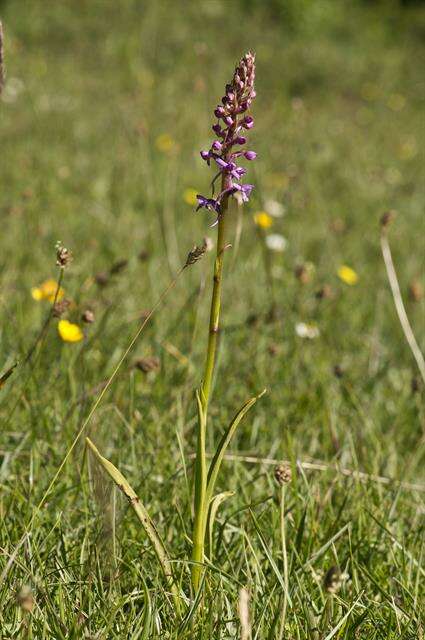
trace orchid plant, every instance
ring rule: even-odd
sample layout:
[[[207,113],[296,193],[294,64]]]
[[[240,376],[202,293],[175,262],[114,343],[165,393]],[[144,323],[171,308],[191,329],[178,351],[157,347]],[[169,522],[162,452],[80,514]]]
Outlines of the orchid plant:
[[[215,366],[220,314],[224,254],[227,247],[227,222],[231,212],[229,205],[231,198],[243,203],[249,200],[253,185],[241,182],[247,170],[236,163],[241,159],[253,161],[257,154],[251,150],[242,150],[247,140],[243,134],[254,126],[254,120],[248,112],[254,98],[255,56],[248,52],[240,61],[235,70],[231,83],[227,85],[221,104],[213,111],[217,121],[212,128],[216,137],[208,151],[201,151],[201,157],[210,166],[213,162],[219,169],[212,182],[212,197],[197,195],[198,207],[214,213],[216,218],[212,226],[217,226],[217,239],[205,366],[202,384],[196,393],[198,412],[197,444],[194,485],[194,515],[191,564],[191,581],[194,594],[200,594],[205,563],[205,542],[209,539],[211,553],[212,529],[215,516],[220,503],[232,494],[227,491],[214,496],[215,484],[225,452],[241,420],[261,395],[251,398],[241,407],[225,430],[208,467],[205,447],[208,409]],[[186,598],[175,575],[172,561],[166,546],[140,498],[135,492],[121,472],[108,460],[104,458],[90,438],[86,438],[86,442],[94,457],[126,497],[142,525],[156,555],[171,595],[177,616],[181,616],[183,602]],[[199,247],[195,246],[188,255],[186,262],[150,312],[150,317],[174,285],[185,268],[193,264],[205,254],[206,244]],[[128,347],[108,382],[107,388],[112,382],[123,362],[146,324],[145,320]],[[105,392],[103,390],[81,429],[79,436],[89,421]],[[215,182],[221,178],[221,191],[214,196]]]
[[[195,592],[199,588],[203,562],[208,520],[215,511],[212,507],[214,486],[225,451],[238,424],[257,398],[250,399],[236,415],[221,439],[208,471],[205,446],[208,409],[215,363],[219,326],[224,255],[227,245],[227,225],[229,213],[229,201],[233,196],[241,202],[247,202],[253,189],[253,184],[243,184],[241,181],[247,170],[236,163],[243,158],[252,162],[256,157],[255,151],[242,149],[248,140],[243,133],[254,126],[254,118],[247,113],[256,94],[254,87],[255,73],[255,56],[250,51],[240,61],[235,70],[231,83],[226,85],[226,90],[221,102],[214,111],[217,122],[211,127],[217,137],[212,143],[211,148],[200,152],[202,158],[209,166],[213,162],[219,169],[212,182],[213,196],[209,197],[197,195],[198,209],[204,208],[217,214],[214,224],[218,227],[212,291],[207,350],[203,381],[197,393],[198,415],[198,430],[195,475],[194,520],[192,562],[192,585]],[[214,197],[215,182],[221,177],[221,189],[218,195]]]

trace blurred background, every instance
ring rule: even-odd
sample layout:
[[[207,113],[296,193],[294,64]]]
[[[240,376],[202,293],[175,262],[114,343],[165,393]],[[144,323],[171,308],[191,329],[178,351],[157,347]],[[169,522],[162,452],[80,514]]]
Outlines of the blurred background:
[[[20,625],[15,596],[23,584],[35,584],[37,637],[46,637],[46,618],[54,637],[80,637],[81,621],[87,619],[94,639],[102,627],[108,637],[136,637],[122,630],[140,628],[141,574],[145,575],[154,600],[154,621],[172,627],[156,565],[135,519],[93,467],[90,488],[83,445],[78,445],[59,474],[24,546],[22,535],[88,413],[146,313],[186,259],[188,251],[208,235],[215,242],[212,214],[196,211],[196,193],[208,195],[212,172],[198,156],[211,142],[214,109],[241,56],[249,49],[257,54],[257,90],[249,146],[259,157],[248,165],[247,181],[256,186],[235,230],[226,262],[219,354],[207,447],[209,451],[235,411],[247,398],[267,387],[268,391],[240,427],[231,448],[241,459],[226,460],[219,486],[236,492],[217,526],[217,564],[231,579],[215,591],[211,621],[229,638],[228,618],[235,618],[239,584],[250,584],[257,637],[271,637],[281,606],[278,585],[247,509],[253,509],[279,564],[279,509],[272,469],[268,461],[254,464],[251,457],[288,460],[318,461],[320,472],[298,470],[288,491],[291,566],[296,573],[291,624],[300,638],[312,638],[309,602],[317,612],[323,607],[321,579],[335,563],[353,577],[332,623],[351,612],[349,637],[398,638],[417,637],[420,559],[423,555],[423,492],[390,481],[422,482],[424,467],[422,382],[397,318],[380,249],[380,217],[390,209],[395,217],[387,232],[407,312],[420,344],[424,346],[424,193],[425,3],[349,0],[127,0],[0,0],[7,77],[0,103],[0,375],[19,362],[0,394],[0,513],[3,561],[9,576],[0,595],[0,620],[11,632]],[[204,359],[213,257],[212,251],[184,273],[143,334],[86,430],[141,494],[176,559],[187,559],[195,424],[194,390],[199,384]],[[68,305],[61,315],[77,326],[69,343],[58,330],[58,318],[52,318],[41,347],[28,366],[24,362],[49,312],[52,297],[45,285],[58,277],[55,244],[59,239],[75,255],[61,282]],[[350,472],[357,469],[375,476],[361,483]],[[316,574],[306,570],[314,557]],[[223,580],[218,571],[207,580]]]
[[[198,155],[210,143],[214,108],[241,55],[250,48],[257,53],[257,97],[253,110],[256,124],[249,141],[259,158],[249,166],[249,181],[255,184],[254,195],[243,213],[242,237],[229,260],[224,299],[224,324],[217,392],[223,401],[218,411],[228,412],[238,399],[267,385],[271,391],[264,404],[274,423],[259,421],[257,430],[241,436],[240,447],[275,455],[295,437],[294,450],[321,456],[335,454],[349,429],[363,465],[379,467],[383,434],[391,432],[384,457],[389,472],[399,473],[396,450],[405,450],[404,464],[414,450],[419,434],[411,389],[417,374],[396,316],[379,248],[379,218],[386,209],[397,212],[389,237],[414,331],[423,336],[423,134],[425,9],[422,2],[301,0],[119,1],[95,0],[51,3],[1,0],[0,11],[4,26],[7,80],[1,103],[1,357],[5,366],[22,357],[37,332],[47,307],[31,298],[30,290],[55,274],[54,242],[61,240],[75,255],[63,286],[76,305],[69,318],[76,320],[88,304],[98,318],[83,355],[51,332],[43,357],[47,373],[42,399],[34,386],[34,431],[38,434],[41,417],[59,411],[58,398],[78,398],[83,386],[97,383],[117,360],[140,317],[183,262],[189,249],[206,235],[215,237],[210,214],[194,211],[194,193],[207,193],[212,176]],[[212,254],[181,281],[139,346],[139,355],[159,358],[163,370],[148,385],[136,378],[141,406],[145,397],[170,407],[180,394],[189,399],[201,373]],[[377,419],[365,434],[361,418],[342,408],[338,427],[327,413],[341,410],[335,367],[346,376],[368,415]],[[270,276],[279,312],[276,324],[263,321],[270,307]],[[109,272],[118,260],[126,263],[112,278]],[[265,226],[258,226],[258,213],[267,213]],[[117,400],[126,396],[126,387],[117,386]],[[269,233],[281,239],[267,242]]]

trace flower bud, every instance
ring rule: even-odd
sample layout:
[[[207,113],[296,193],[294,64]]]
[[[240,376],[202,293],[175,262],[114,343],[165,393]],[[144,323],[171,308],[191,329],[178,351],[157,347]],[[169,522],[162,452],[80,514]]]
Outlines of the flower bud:
[[[248,160],[250,161],[255,159],[257,156],[256,152],[254,151],[247,151],[245,152],[244,153],[244,157]]]
[[[215,151],[220,151],[222,147],[222,144],[217,140],[213,142],[212,147]]]
[[[246,116],[243,120],[241,124],[246,129],[251,129],[254,125],[254,119],[251,117],[253,116]]]

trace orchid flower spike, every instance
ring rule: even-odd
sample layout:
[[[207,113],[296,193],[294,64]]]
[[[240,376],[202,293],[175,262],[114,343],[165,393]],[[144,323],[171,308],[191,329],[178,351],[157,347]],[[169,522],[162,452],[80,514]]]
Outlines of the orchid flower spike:
[[[240,135],[254,126],[254,119],[247,114],[256,95],[254,88],[255,72],[255,55],[249,51],[240,61],[235,70],[231,83],[226,85],[225,93],[220,104],[215,108],[214,114],[218,121],[211,127],[217,137],[211,144],[211,148],[200,152],[201,157],[209,166],[212,159],[222,177],[222,190],[216,197],[209,198],[201,195],[197,195],[198,203],[197,210],[203,208],[216,213],[218,219],[222,212],[222,199],[233,195],[243,202],[248,202],[253,185],[240,183],[246,172],[245,168],[237,165],[236,161],[241,158],[251,161],[257,157],[256,151],[239,149],[248,142],[245,135]],[[236,151],[234,145],[239,147]]]

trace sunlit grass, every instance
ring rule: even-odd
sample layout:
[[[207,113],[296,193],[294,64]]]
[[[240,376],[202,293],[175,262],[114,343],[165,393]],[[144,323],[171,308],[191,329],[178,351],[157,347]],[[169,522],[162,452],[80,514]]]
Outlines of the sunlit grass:
[[[324,638],[340,625],[335,637],[375,639],[419,638],[423,581],[423,387],[396,314],[380,250],[379,216],[389,208],[398,212],[388,235],[407,313],[419,345],[423,345],[423,300],[420,294],[423,214],[421,46],[422,9],[348,9],[289,26],[263,9],[242,10],[238,2],[184,2],[185,9],[167,2],[105,2],[81,3],[81,11],[66,3],[0,3],[6,45],[7,81],[1,112],[2,185],[1,189],[0,452],[0,636],[44,638],[243,638],[239,617],[241,594],[253,639],[280,637],[283,607],[288,638]],[[207,182],[197,151],[209,143],[209,114],[236,59],[249,48],[257,52],[258,82],[255,107],[253,200],[230,230],[229,275],[223,286],[223,316],[206,448],[210,460],[238,406],[267,386],[268,392],[240,424],[217,480],[216,492],[224,498],[207,538],[209,550],[202,598],[190,600],[193,471],[197,420],[193,393],[202,374],[214,252],[186,271],[149,321],[87,424],[85,434],[127,479],[149,513],[171,558],[182,602],[182,618],[172,617],[172,588],[134,512],[86,452],[83,439],[75,439],[141,323],[185,261],[189,249],[206,235],[214,239],[213,216],[194,211],[194,192]],[[60,298],[71,301],[60,319],[49,312],[57,287],[55,244],[59,239],[75,254],[61,281]],[[283,492],[274,477],[274,461],[287,460],[293,475]],[[82,339],[64,342],[58,327],[61,319],[80,329]],[[268,228],[254,223],[257,215],[267,214]],[[235,25],[224,36],[223,23]]]

